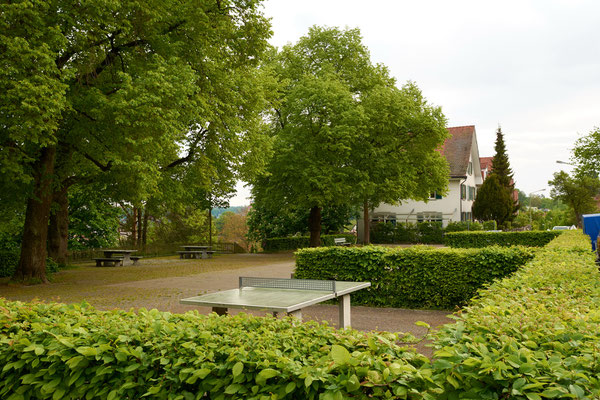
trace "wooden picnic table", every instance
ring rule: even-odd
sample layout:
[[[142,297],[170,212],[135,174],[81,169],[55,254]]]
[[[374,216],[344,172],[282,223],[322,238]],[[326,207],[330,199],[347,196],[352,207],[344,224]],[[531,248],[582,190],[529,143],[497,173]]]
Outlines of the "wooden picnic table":
[[[189,258],[203,258],[201,259],[211,258],[214,251],[210,250],[212,246],[198,245],[184,245],[180,246],[185,250],[176,252],[180,255],[180,259]]]
[[[138,251],[138,250],[111,249],[105,249],[103,251],[105,258],[109,259],[112,258],[121,258],[123,259],[122,264],[123,265],[135,263],[132,261],[131,254]]]

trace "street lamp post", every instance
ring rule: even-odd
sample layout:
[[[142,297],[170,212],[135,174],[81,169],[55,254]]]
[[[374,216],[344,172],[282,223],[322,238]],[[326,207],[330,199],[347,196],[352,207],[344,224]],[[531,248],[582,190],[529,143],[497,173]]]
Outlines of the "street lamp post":
[[[530,219],[530,225],[532,228],[532,209],[531,204],[532,198],[532,194],[540,192],[547,190],[545,189],[546,188],[542,189],[531,192],[530,193],[529,199],[530,199],[529,203]]]

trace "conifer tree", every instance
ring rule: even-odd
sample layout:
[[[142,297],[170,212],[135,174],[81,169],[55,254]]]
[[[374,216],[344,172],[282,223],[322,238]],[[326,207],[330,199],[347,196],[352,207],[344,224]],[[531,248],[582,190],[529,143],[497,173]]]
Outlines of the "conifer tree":
[[[496,174],[492,174],[487,177],[478,191],[476,199],[473,204],[472,211],[474,218],[483,221],[495,220],[499,226],[503,226],[506,221],[510,220],[513,212],[513,201],[511,195],[501,183],[499,178]]]
[[[512,191],[514,189],[513,174],[509,162],[502,131],[500,125],[496,133],[497,135],[494,150],[495,148],[495,154],[492,161],[492,173],[498,176],[501,185]]]

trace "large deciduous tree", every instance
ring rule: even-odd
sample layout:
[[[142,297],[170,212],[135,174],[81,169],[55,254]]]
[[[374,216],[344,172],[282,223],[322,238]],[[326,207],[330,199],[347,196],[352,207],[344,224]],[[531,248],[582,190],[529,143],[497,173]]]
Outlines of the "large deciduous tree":
[[[449,168],[445,159],[437,150],[448,136],[445,118],[440,108],[428,104],[417,85],[409,82],[399,90],[393,85],[379,85],[366,93],[361,104],[365,111],[366,119],[354,146],[352,161],[358,171],[354,186],[354,192],[358,203],[363,205],[364,238],[362,243],[369,244],[370,223],[369,211],[382,203],[397,204],[405,199],[426,200],[433,191],[443,194],[447,191],[448,184]]]
[[[274,105],[271,116],[274,150],[267,174],[253,182],[254,199],[267,198],[274,207],[291,209],[300,208],[309,210],[310,246],[320,245],[321,215],[323,207],[337,207],[345,205],[365,205],[365,211],[383,201],[396,202],[404,198],[426,198],[431,190],[442,190],[446,185],[448,170],[444,159],[435,150],[446,138],[445,119],[440,109],[428,105],[415,85],[409,84],[399,91],[385,67],[371,62],[368,50],[362,43],[359,30],[314,27],[294,45],[286,46],[274,59],[272,68],[280,82],[280,100]]]
[[[586,135],[579,138],[575,143],[572,153],[573,154],[571,159],[577,166],[578,173],[596,176],[600,176],[600,127],[596,127]]]
[[[598,211],[598,206],[595,197],[600,192],[600,180],[593,176],[582,174],[578,174],[574,176],[570,176],[564,170],[553,174],[553,179],[547,183],[552,186],[551,196],[564,202],[569,206],[579,227],[582,227],[582,214],[591,213]]]
[[[85,178],[102,171],[118,196],[135,204],[155,193],[162,169],[182,164],[202,155],[200,148],[205,145],[219,149],[223,140],[239,143],[250,125],[259,121],[260,96],[251,95],[256,87],[256,65],[267,46],[266,39],[270,34],[269,24],[258,9],[259,1],[247,0],[196,1],[186,0],[113,1],[99,0],[83,3],[61,0],[13,1],[0,5],[0,114],[0,165],[4,176],[9,176],[11,188],[18,182],[28,195],[20,261],[13,278],[17,280],[45,279],[46,242],[53,193],[69,185],[62,180],[81,175]],[[245,149],[241,146],[234,163],[243,157]]]

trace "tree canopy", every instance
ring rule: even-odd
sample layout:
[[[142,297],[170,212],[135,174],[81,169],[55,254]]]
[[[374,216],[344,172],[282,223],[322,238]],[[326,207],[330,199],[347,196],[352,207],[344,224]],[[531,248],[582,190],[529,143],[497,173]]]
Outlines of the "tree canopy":
[[[251,152],[255,144],[266,143],[259,136],[264,97],[262,80],[264,75],[257,65],[266,48],[271,26],[259,10],[259,1],[249,0],[195,1],[185,0],[115,1],[95,0],[84,4],[63,0],[6,2],[0,6],[0,115],[0,160],[3,189],[17,189],[28,200],[20,261],[14,279],[45,278],[44,273],[48,219],[54,191],[68,178],[106,182],[111,197],[139,203],[156,195],[165,170],[184,165],[204,183],[227,167],[237,175],[254,165],[260,166],[260,158]]]
[[[321,226],[321,210],[325,207],[354,206],[366,204],[365,210],[384,201],[395,202],[408,198],[425,199],[432,190],[443,191],[447,185],[448,169],[446,162],[436,150],[447,136],[444,117],[439,108],[428,105],[419,89],[411,82],[399,90],[383,65],[374,65],[357,29],[346,29],[314,27],[295,44],[286,46],[273,58],[272,69],[279,82],[279,97],[270,114],[271,130],[274,140],[273,155],[267,167],[268,173],[252,182],[254,199],[264,197],[277,207],[309,209],[309,227],[312,247],[318,245]]]
[[[575,143],[575,145],[572,151],[572,160],[577,166],[578,173],[589,174],[595,176],[600,176],[600,127],[595,127],[586,135],[579,138]]]
[[[504,225],[506,221],[510,220],[513,213],[513,201],[511,193],[502,185],[498,175],[491,173],[484,181],[478,192],[472,207],[473,218],[485,221],[491,220],[495,220],[499,226]]]
[[[598,206],[595,197],[600,191],[600,180],[596,177],[583,174],[578,174],[571,176],[564,171],[561,171],[554,174],[552,180],[547,183],[552,186],[551,195],[555,198],[561,200],[567,204],[571,210],[578,226],[582,227],[582,215],[588,213],[593,213],[598,210]]]

